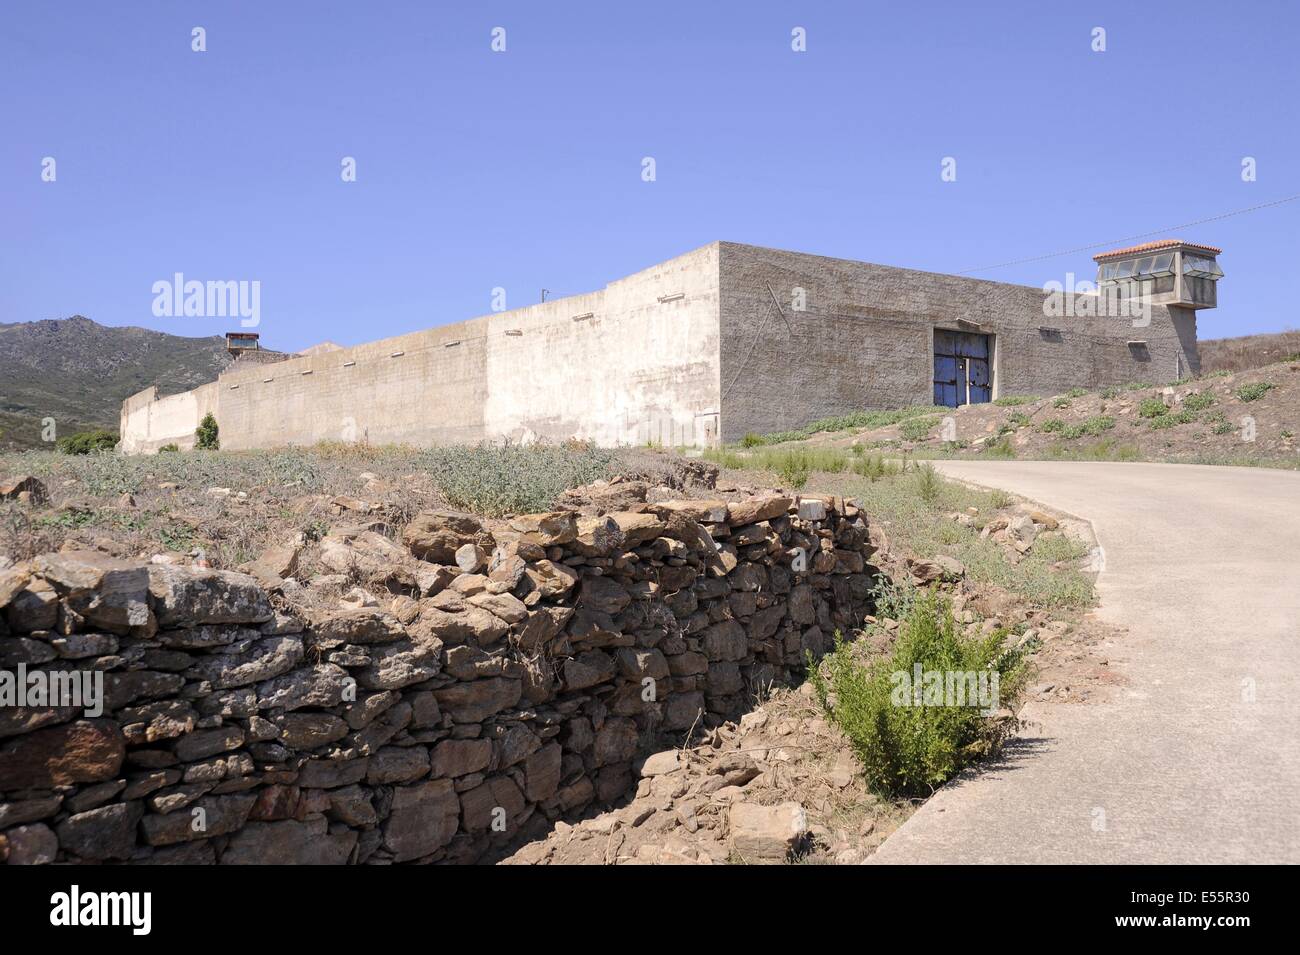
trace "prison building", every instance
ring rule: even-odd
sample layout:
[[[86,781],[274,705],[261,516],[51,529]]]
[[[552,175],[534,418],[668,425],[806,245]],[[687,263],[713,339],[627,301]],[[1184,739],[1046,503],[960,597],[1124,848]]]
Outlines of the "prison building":
[[[248,338],[231,338],[231,349],[240,356],[213,382],[184,393],[162,396],[152,387],[126,400],[121,411],[122,450],[149,453],[170,442],[187,448],[203,415],[215,414],[225,450],[336,441],[429,445],[486,441],[587,440],[603,445],[712,446],[857,410],[976,403],[1008,395],[1052,395],[1074,388],[1176,380],[1197,372],[1196,310],[1216,305],[1219,249],[1170,239],[1097,255],[1096,293],[1042,289],[726,242],[710,244],[592,291],[351,347],[320,348],[267,363]]]

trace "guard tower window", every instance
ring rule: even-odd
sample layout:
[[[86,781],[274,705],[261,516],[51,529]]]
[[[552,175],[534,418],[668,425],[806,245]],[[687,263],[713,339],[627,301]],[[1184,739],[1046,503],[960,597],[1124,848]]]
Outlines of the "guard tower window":
[[[1220,250],[1175,240],[1163,240],[1097,255],[1099,291],[1124,298],[1149,297],[1154,304],[1175,305],[1192,308],[1215,307],[1217,291],[1216,283],[1224,275],[1215,258]]]

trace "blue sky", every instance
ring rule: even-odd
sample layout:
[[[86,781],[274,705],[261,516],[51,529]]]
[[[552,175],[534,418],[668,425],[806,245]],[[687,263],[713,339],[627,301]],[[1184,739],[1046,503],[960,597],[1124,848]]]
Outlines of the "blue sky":
[[[1293,46],[1300,33],[1300,4],[1277,2],[1042,3],[676,2],[634,3],[186,2],[7,4],[0,21],[0,322],[86,315],[98,321],[200,336],[227,331],[229,318],[155,318],[152,285],[178,272],[198,280],[259,280],[263,343],[292,350],[327,339],[346,345],[487,313],[498,285],[512,307],[536,302],[543,286],[556,295],[581,292],[718,238],[952,273],[1139,234],[1300,193],[1300,75]],[[1292,307],[1300,201],[1178,231],[1178,237],[1224,247],[1220,309],[1201,313],[1202,338],[1297,327]],[[976,273],[980,277],[1035,285],[1093,272],[1088,252]],[[342,157],[356,157],[357,182],[341,181]],[[192,27],[205,27],[207,52],[191,51]],[[807,52],[791,51],[792,28],[806,28]],[[957,181],[941,181],[942,158],[957,159]],[[495,26],[506,28],[506,52],[489,49]],[[57,181],[41,181],[43,157],[55,157]],[[655,157],[657,180],[641,181],[644,156]],[[1242,158],[1255,158],[1257,181],[1242,181]],[[1091,50],[1096,26],[1106,28],[1106,52]]]

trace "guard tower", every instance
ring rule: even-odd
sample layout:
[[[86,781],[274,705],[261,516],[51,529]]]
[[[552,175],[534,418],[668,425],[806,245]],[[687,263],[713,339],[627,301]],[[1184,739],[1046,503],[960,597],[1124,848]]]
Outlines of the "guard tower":
[[[225,334],[226,348],[232,358],[237,359],[250,352],[260,351],[259,334],[248,332],[229,332]]]
[[[1147,297],[1152,304],[1174,306],[1192,309],[1214,308],[1217,304],[1217,282],[1225,275],[1216,261],[1221,249],[1174,239],[1167,239],[1102,253],[1093,257],[1098,265],[1097,282],[1099,293],[1114,289],[1122,298]]]

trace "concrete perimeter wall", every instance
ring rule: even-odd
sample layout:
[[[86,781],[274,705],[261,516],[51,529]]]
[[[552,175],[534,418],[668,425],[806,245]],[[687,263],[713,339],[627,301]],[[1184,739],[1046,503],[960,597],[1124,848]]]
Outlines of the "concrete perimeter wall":
[[[214,384],[159,400],[153,388],[132,397],[122,407],[122,450],[146,454],[171,441],[188,448],[202,415],[211,410],[219,421],[222,449],[234,450],[331,441],[383,443],[444,444],[489,440],[582,439],[608,445],[660,442],[667,445],[712,443],[717,433],[719,342],[716,243],[612,283],[604,289],[349,348],[260,366],[236,362]]]
[[[1044,313],[1045,294],[1040,289],[723,242],[719,245],[722,363],[722,440],[735,442],[749,432],[770,433],[855,410],[932,404],[933,328],[958,328],[957,319],[979,322],[994,337],[994,396],[1016,394],[1052,395],[1076,386],[1097,387],[1139,380],[1167,382],[1197,370],[1194,313],[1153,305],[1150,326],[1134,328],[1128,318],[1050,317]],[[792,311],[793,288],[806,290],[806,311]],[[1126,344],[1129,340],[1148,341],[1144,358]],[[1059,328],[1060,336],[1044,337],[1039,327]]]
[[[715,243],[607,285],[604,289],[354,347],[264,365],[236,362],[212,385],[160,399],[151,388],[123,404],[122,449],[128,453],[152,452],[167,442],[189,447],[200,417],[212,410],[221,428],[222,448],[233,450],[330,441],[431,445],[497,440],[589,440],[601,444],[710,445],[799,426],[850,411],[932,404],[933,330],[972,321],[993,338],[993,395],[1051,395],[1076,387],[1171,381],[1198,370],[1194,312],[1153,305],[1149,325],[1135,327],[1132,319],[1049,314],[1040,289],[729,243]],[[805,310],[791,307],[795,287],[805,291]],[[1097,297],[1068,295],[1072,308]]]
[[[174,443],[181,450],[190,450],[195,444],[195,428],[207,413],[218,414],[219,383],[212,382],[190,391],[158,398],[156,387],[151,387],[126,400],[123,404],[120,421],[120,433],[123,439],[122,449],[129,453],[153,453],[163,446]]]

